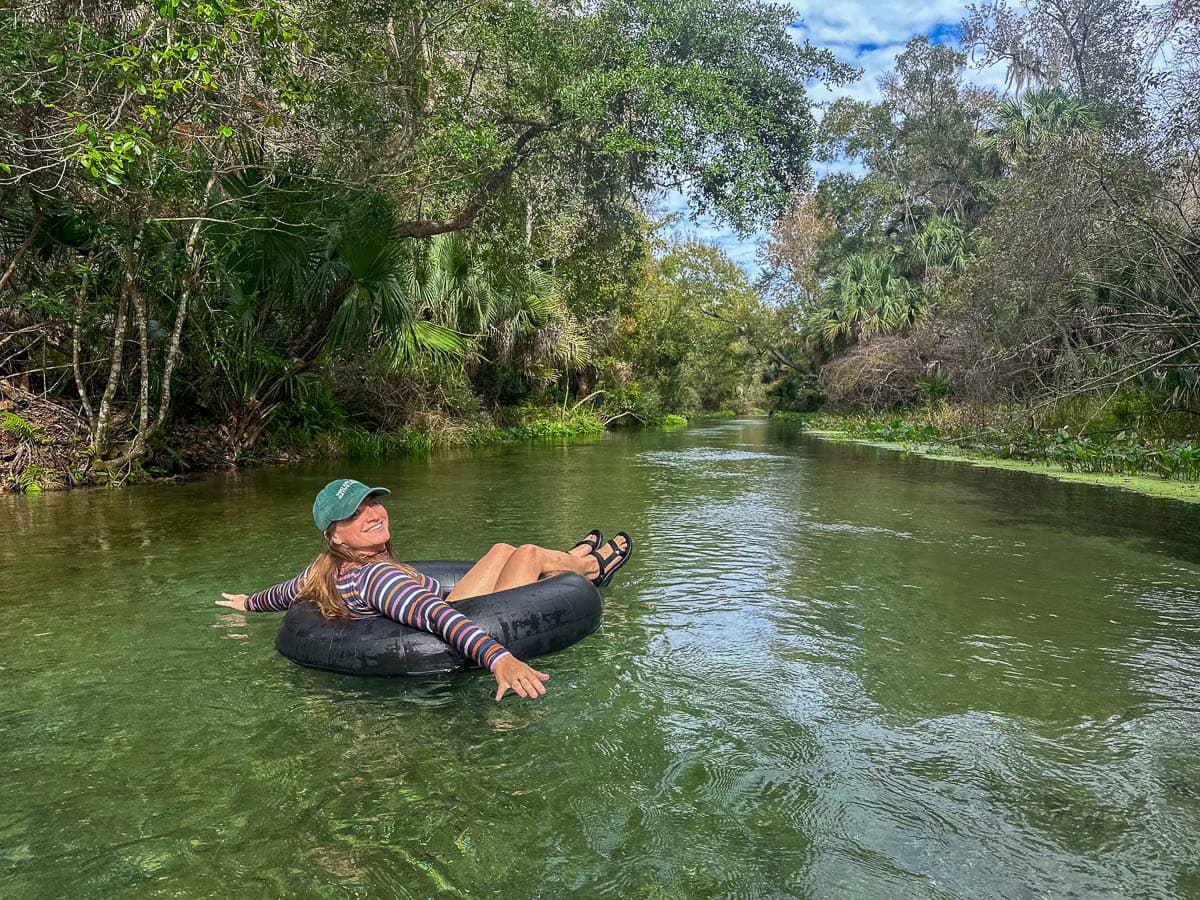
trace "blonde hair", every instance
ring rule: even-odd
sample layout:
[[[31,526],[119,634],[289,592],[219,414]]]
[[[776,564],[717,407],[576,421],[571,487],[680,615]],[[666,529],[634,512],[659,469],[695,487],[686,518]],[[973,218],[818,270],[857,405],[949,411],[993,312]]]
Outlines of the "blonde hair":
[[[360,565],[385,560],[412,577],[420,579],[420,574],[410,567],[394,560],[390,539],[385,545],[384,551],[379,553],[365,553],[353,551],[334,543],[333,534],[337,525],[335,521],[324,532],[325,548],[312,563],[299,591],[298,598],[314,604],[323,617],[330,619],[345,619],[351,617],[351,611],[345,603],[337,586],[337,579],[342,568],[347,565]]]

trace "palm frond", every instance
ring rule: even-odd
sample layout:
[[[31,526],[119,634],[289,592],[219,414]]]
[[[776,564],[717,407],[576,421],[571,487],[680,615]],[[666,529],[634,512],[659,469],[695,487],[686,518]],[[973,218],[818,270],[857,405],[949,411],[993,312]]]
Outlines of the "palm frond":
[[[415,320],[406,327],[393,333],[388,349],[390,362],[397,367],[411,366],[425,356],[440,357],[442,362],[460,361],[467,355],[469,347],[468,339],[452,329],[424,320]]]

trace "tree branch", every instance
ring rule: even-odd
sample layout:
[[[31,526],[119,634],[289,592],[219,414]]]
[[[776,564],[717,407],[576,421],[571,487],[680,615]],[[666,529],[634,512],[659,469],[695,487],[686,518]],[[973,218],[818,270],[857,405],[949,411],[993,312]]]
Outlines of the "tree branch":
[[[516,170],[532,152],[530,144],[535,138],[555,127],[552,123],[532,122],[518,138],[511,154],[484,183],[453,217],[441,220],[412,220],[398,222],[396,227],[399,235],[409,237],[429,237],[445,233],[460,231],[470,227],[481,212],[507,186]]]

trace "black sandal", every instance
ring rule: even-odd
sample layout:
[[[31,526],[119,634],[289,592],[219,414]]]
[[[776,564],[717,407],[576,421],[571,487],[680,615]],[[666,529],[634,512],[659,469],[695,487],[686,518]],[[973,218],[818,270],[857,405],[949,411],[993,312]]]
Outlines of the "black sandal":
[[[593,529],[585,535],[585,538],[572,547],[567,552],[569,553],[581,547],[586,547],[590,553],[594,553],[601,545],[604,541],[602,533],[599,529]]]
[[[617,571],[628,561],[632,554],[633,544],[632,539],[627,533],[622,531],[590,554],[597,559],[599,571],[592,581],[596,587],[604,587],[608,585]],[[616,544],[616,539],[624,537],[627,545],[623,551]],[[599,550],[612,547],[612,553],[602,556]]]

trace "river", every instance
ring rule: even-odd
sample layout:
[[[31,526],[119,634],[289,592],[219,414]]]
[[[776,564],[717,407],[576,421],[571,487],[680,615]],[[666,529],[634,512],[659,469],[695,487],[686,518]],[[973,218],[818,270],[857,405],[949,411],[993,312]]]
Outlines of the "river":
[[[392,536],[402,558],[466,558],[501,540],[567,546],[593,526],[633,533],[636,556],[605,592],[605,622],[592,638],[536,664],[551,674],[545,699],[493,702],[494,682],[484,672],[426,679],[364,680],[301,669],[273,651],[278,614],[241,614],[213,605],[220,591],[250,591],[294,575],[319,548],[309,511],[313,493],[344,466],[225,473],[174,485],[0,498],[0,897],[832,897],[1200,897],[1200,506],[819,440],[760,419],[706,423],[682,431],[614,434],[575,443],[505,446],[355,468],[346,474],[389,487]]]

